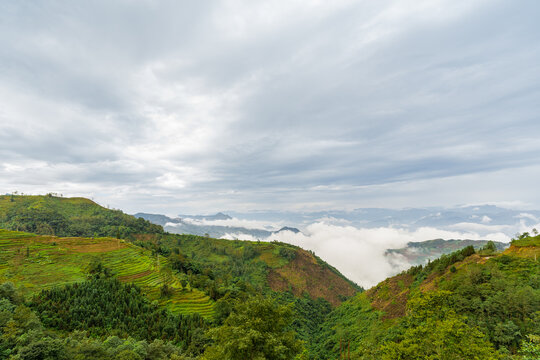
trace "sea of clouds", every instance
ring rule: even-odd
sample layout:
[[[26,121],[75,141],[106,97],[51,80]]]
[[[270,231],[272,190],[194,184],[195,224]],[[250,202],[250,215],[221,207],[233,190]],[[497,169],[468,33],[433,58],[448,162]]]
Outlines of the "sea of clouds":
[[[452,230],[429,227],[423,227],[412,229],[405,227],[394,227],[360,228],[330,219],[327,221],[319,221],[308,225],[299,233],[288,231],[278,232],[263,240],[268,241],[275,240],[293,244],[314,252],[325,261],[335,267],[347,277],[365,288],[369,288],[384,279],[410,267],[410,265],[405,258],[395,257],[390,258],[384,255],[387,249],[403,248],[410,242],[415,242],[436,239],[460,239],[481,240],[486,239],[504,242],[509,242],[511,238],[510,234],[532,230],[522,220],[518,221],[513,225],[494,225],[467,223],[463,223],[451,225]],[[231,233],[223,237],[231,239],[256,240],[252,235],[246,234]],[[229,223],[238,225],[241,223],[233,219]],[[225,225],[228,221],[220,221],[220,225]],[[533,227],[540,228],[540,224]]]

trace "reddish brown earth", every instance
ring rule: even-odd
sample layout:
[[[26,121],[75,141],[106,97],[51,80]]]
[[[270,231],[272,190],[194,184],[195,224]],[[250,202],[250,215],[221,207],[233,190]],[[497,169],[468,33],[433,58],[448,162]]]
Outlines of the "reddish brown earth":
[[[404,316],[406,311],[406,306],[410,290],[409,287],[413,281],[413,276],[405,274],[401,274],[394,277],[389,278],[370,289],[366,292],[367,298],[371,301],[371,305],[376,309],[385,312],[383,319],[392,319]]]
[[[300,296],[305,293],[309,294],[313,298],[323,298],[330,302],[333,306],[339,305],[342,301],[339,296],[349,297],[354,295],[357,291],[354,286],[331,269],[327,267],[320,265],[312,254],[301,249],[297,251],[295,259],[290,262],[286,265],[280,268],[270,270],[268,276],[268,282],[271,288],[275,291],[286,291],[290,290],[296,296]]]

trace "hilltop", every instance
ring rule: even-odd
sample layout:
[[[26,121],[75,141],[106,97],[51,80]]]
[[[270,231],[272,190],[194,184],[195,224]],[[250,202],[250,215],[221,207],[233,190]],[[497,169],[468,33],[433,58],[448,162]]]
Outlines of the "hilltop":
[[[164,233],[162,228],[143,219],[128,215],[119,210],[110,209],[103,207],[91,200],[79,197],[71,198],[65,198],[49,194],[47,195],[0,195],[0,228],[17,231],[22,231],[46,235],[91,237],[106,236],[128,239],[134,239],[135,234],[155,234]]]

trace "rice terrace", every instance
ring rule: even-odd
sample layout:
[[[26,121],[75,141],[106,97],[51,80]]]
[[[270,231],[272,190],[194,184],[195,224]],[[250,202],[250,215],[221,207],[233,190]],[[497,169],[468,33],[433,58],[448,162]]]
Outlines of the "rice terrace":
[[[32,294],[51,287],[84,281],[86,279],[88,266],[97,260],[106,264],[121,281],[133,283],[141,287],[151,300],[157,300],[175,313],[188,314],[196,312],[205,317],[211,317],[213,313],[213,301],[201,291],[187,287],[183,289],[179,280],[170,268],[167,258],[159,255],[152,256],[150,251],[138,247],[122,240],[110,238],[62,238],[50,236],[40,236],[28,233],[0,230],[0,282],[9,281],[19,283],[26,294]],[[160,289],[164,284],[172,288],[172,296],[166,299],[160,298]]]

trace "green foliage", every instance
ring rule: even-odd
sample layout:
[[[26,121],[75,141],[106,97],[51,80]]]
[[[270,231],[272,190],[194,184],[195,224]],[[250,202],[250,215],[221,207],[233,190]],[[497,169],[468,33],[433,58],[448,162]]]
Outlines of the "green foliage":
[[[152,256],[149,251],[120,240],[108,238],[54,238],[42,236],[4,238],[0,235],[0,281],[10,281],[22,287],[26,295],[31,295],[55,285],[65,285],[86,280],[89,273],[100,273],[103,278],[115,274],[123,282],[132,282],[139,286],[149,299],[158,301],[158,303],[175,313],[188,314],[197,313],[209,319],[213,316],[213,301],[201,291],[192,286],[189,291],[182,291],[181,281],[187,275],[172,270],[169,261],[161,256]],[[173,290],[170,297],[161,297],[160,289],[165,284]],[[23,257],[26,247],[29,247],[30,254],[29,258]]]
[[[205,329],[206,325],[203,319],[196,315],[190,316],[174,315],[150,302],[141,292],[139,288],[132,284],[124,284],[113,278],[94,278],[85,282],[75,284],[43,291],[32,299],[31,306],[39,315],[43,324],[47,327],[64,331],[85,330],[95,336],[115,335],[123,337],[130,336],[139,340],[164,339],[188,348],[194,330],[200,328]]]
[[[479,255],[482,256],[490,256],[494,255],[497,251],[497,247],[493,241],[488,241],[485,246],[482,247],[478,252]]]
[[[339,341],[350,342],[352,359],[478,359],[519,358],[517,354],[528,352],[535,354],[537,344],[526,339],[540,335],[540,262],[534,257],[540,250],[529,245],[528,249],[519,249],[501,254],[491,253],[490,258],[480,257],[466,258],[472,253],[471,249],[441,257],[425,267],[415,267],[407,272],[417,279],[408,287],[397,290],[407,292],[407,296],[392,300],[407,301],[407,314],[402,318],[383,320],[382,314],[372,308],[395,297],[397,293],[379,290],[368,295],[362,293],[342,304],[327,316],[314,343],[309,345],[311,359],[326,359],[339,358]]]
[[[280,247],[278,252],[281,257],[286,259],[290,261],[295,259],[296,255],[296,251],[294,249],[287,247]]]
[[[519,247],[536,246],[536,247],[540,246],[540,235],[537,235],[533,237],[531,237],[529,233],[525,231],[525,233],[516,236],[516,238],[512,239],[511,244],[512,246]]]
[[[504,255],[491,259],[484,264],[471,264],[457,273],[451,278],[441,283],[440,287],[452,292],[449,298],[451,308],[457,313],[467,317],[467,323],[479,328],[497,348],[506,348],[512,352],[516,351],[524,335],[540,331],[540,318],[535,313],[540,307],[540,264],[534,260],[512,256]]]
[[[296,297],[292,294],[288,292],[282,293],[275,292],[270,295],[280,304],[292,306],[293,314],[293,319],[290,325],[290,329],[296,333],[298,338],[306,344],[313,342],[314,337],[318,335],[320,328],[324,322],[328,314],[332,311],[332,307],[330,303],[322,298],[314,299],[308,296]]]
[[[226,320],[222,326],[209,330],[208,335],[215,342],[204,352],[203,359],[210,360],[216,359],[241,360],[249,359],[268,360],[290,360],[301,351],[301,344],[295,337],[293,332],[287,330],[292,320],[292,310],[288,307],[280,306],[270,299],[266,298],[252,298],[245,302],[239,303]]]
[[[522,360],[536,360],[540,359],[540,336],[536,335],[529,335],[526,340],[523,341],[520,353],[522,356]]]
[[[475,248],[471,245],[447,255],[443,255],[439,258],[433,261],[428,262],[428,264],[424,266],[420,265],[411,267],[406,273],[409,274],[414,275],[417,283],[421,282],[423,280],[428,276],[433,273],[441,273],[445,271],[448,267],[458,262],[463,260],[467,257],[475,254]]]
[[[82,236],[86,237],[99,236],[107,236],[128,239],[134,239],[135,234],[159,234],[163,233],[162,227],[151,223],[141,218],[136,218],[126,214],[119,210],[106,209],[89,200],[80,198],[64,198],[53,196],[25,196],[5,195],[0,197],[0,228],[22,231],[44,235],[69,236]]]
[[[1,284],[0,288],[10,290],[0,295],[0,359],[23,360],[79,360],[98,359],[102,360],[119,359],[145,360],[190,359],[198,355],[204,347],[205,341],[202,327],[192,328],[191,342],[183,354],[180,347],[161,339],[145,340],[137,340],[132,337],[122,339],[115,335],[98,338],[88,337],[86,331],[61,332],[48,330],[40,321],[36,313],[24,305],[11,302],[11,298],[18,299],[22,298],[19,294],[12,296],[12,285]],[[101,279],[95,281],[111,283],[112,279]],[[103,331],[114,332],[108,327],[103,327]],[[132,310],[141,312],[146,309],[144,308]],[[158,318],[160,325],[164,322]]]
[[[324,360],[338,358],[340,349],[340,342],[350,344],[351,355],[355,358],[378,359],[376,351],[377,345],[383,341],[387,335],[386,333],[387,325],[381,321],[382,317],[382,313],[373,309],[370,304],[365,293],[361,293],[350,299],[328,314],[319,331],[308,345],[310,359]]]
[[[431,359],[436,360],[452,360],[471,359],[486,360],[499,359],[500,357],[493,347],[479,330],[466,324],[466,317],[458,316],[454,311],[447,307],[449,292],[433,292],[410,299],[409,304],[408,314],[402,321],[404,332],[394,340],[385,343],[380,347],[381,359],[386,360],[392,360],[396,359],[411,360]]]

